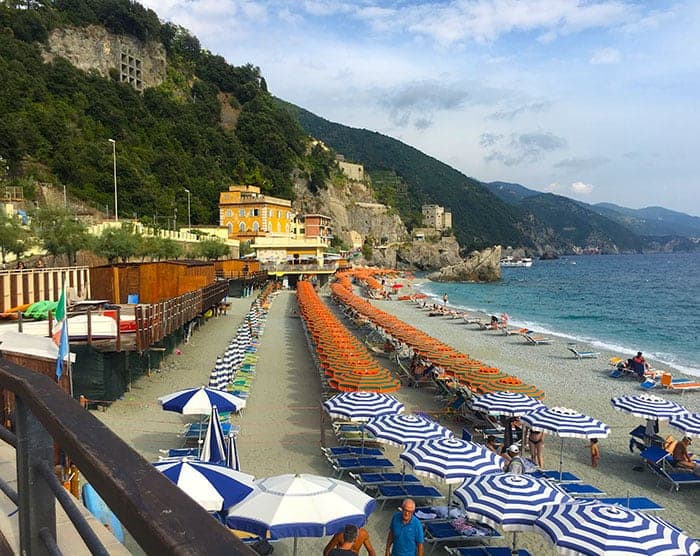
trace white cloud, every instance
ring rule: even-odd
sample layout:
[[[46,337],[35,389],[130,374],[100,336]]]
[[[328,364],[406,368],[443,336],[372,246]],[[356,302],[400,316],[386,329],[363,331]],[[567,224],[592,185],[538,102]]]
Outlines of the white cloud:
[[[594,188],[593,185],[578,181],[571,184],[570,189],[575,194],[583,195],[587,195],[591,194]]]
[[[590,63],[595,65],[602,64],[618,64],[621,60],[621,55],[618,49],[612,48],[604,48],[598,50],[594,52],[590,60]]]

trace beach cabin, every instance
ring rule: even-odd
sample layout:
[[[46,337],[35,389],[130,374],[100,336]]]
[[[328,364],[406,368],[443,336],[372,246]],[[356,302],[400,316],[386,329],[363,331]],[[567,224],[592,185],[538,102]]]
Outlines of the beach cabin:
[[[162,261],[164,262],[128,263],[98,266],[90,268],[90,278],[93,299],[106,299],[113,303],[155,303],[200,289],[216,281],[216,271],[214,263],[209,261]]]

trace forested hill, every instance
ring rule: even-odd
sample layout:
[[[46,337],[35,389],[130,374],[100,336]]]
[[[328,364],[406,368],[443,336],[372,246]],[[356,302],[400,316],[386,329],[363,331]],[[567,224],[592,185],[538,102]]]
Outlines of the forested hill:
[[[409,221],[423,203],[435,203],[449,208],[452,212],[454,232],[461,245],[467,248],[477,248],[493,244],[534,246],[536,234],[544,234],[543,227],[527,219],[519,209],[508,205],[484,188],[481,184],[443,163],[397,140],[376,132],[354,128],[330,122],[294,105],[282,103],[299,121],[306,132],[322,141],[351,160],[362,163],[370,174],[392,172],[408,185],[408,202],[397,203],[397,207],[405,221]]]
[[[193,224],[218,223],[218,193],[233,182],[259,184],[266,193],[292,198],[291,174],[309,163],[305,154],[307,138],[297,122],[275,104],[257,67],[250,65],[235,67],[200,47],[200,42],[183,28],[159,21],[156,13],[128,0],[65,0],[61,1],[23,3],[21,10],[12,8],[9,3],[0,3],[0,178],[6,185],[23,185],[25,196],[31,200],[36,181],[66,187],[69,194],[100,208],[113,206],[113,150],[109,139],[115,139],[120,214],[149,221],[179,212],[181,223],[187,213],[186,189],[190,191]],[[168,64],[163,83],[139,93],[130,85],[120,82],[117,70],[106,76],[95,71],[83,72],[61,57],[45,58],[49,34],[55,29],[80,29],[90,25],[104,28],[118,36],[127,36],[164,46]],[[234,123],[226,126],[221,116],[224,109]]]

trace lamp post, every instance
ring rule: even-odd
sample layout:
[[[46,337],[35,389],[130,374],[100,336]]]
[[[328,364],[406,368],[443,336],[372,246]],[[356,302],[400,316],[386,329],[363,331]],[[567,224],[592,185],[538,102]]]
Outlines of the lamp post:
[[[116,141],[111,138],[107,140],[112,144],[113,156],[113,168],[114,190],[114,202],[115,222],[118,222],[118,206],[117,183],[117,176],[116,153]]]
[[[190,204],[191,196],[191,192],[187,188],[183,188],[184,190],[187,194],[187,199],[188,221],[188,233],[191,233],[191,202]]]

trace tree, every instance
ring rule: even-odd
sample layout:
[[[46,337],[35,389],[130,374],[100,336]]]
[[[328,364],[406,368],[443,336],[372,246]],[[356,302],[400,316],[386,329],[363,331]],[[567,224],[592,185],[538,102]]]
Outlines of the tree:
[[[78,220],[63,207],[46,207],[37,209],[32,216],[32,228],[40,243],[45,250],[55,258],[61,255],[66,255],[68,259],[68,264],[75,264],[78,251],[85,248],[88,243],[88,235],[86,226]]]
[[[142,242],[142,237],[131,224],[123,224],[121,228],[108,228],[103,230],[100,235],[95,241],[93,245],[93,251],[98,255],[105,257],[111,263],[118,259],[123,262],[127,262],[129,258],[136,256],[139,252],[139,247]]]
[[[2,265],[5,266],[7,253],[15,253],[19,259],[21,254],[25,252],[29,246],[29,236],[26,229],[22,226],[17,218],[0,215],[0,250],[2,258]]]
[[[206,239],[199,242],[195,251],[197,255],[210,260],[216,260],[229,254],[229,248],[222,240],[216,239]]]

